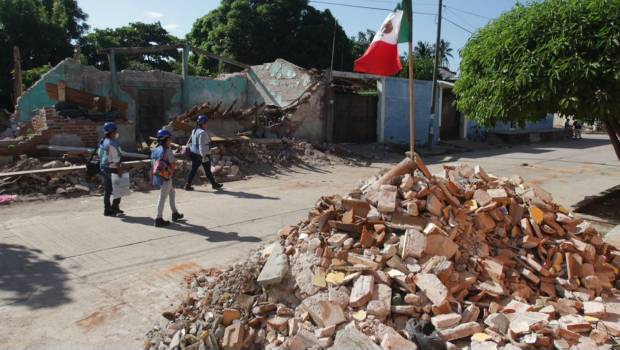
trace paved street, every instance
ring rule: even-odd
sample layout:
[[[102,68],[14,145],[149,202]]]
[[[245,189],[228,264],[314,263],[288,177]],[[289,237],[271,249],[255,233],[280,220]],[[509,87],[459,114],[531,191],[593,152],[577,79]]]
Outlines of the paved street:
[[[14,205],[0,208],[0,336],[0,349],[109,348],[137,349],[142,347],[145,333],[156,323],[164,323],[159,313],[183,291],[182,276],[201,267],[225,266],[243,258],[249,250],[270,241],[279,228],[304,218],[319,196],[338,193],[343,194],[354,187],[359,179],[373,175],[392,162],[385,162],[366,167],[295,168],[272,177],[263,177],[227,184],[226,191],[215,193],[205,186],[192,193],[177,191],[178,207],[189,220],[166,229],[153,228],[152,221],[157,193],[136,193],[123,201],[126,218],[103,218],[100,197],[90,197]],[[568,206],[620,184],[620,166],[605,135],[585,135],[585,140],[482,151],[425,159],[434,171],[446,163],[463,162],[482,165],[488,172],[501,176],[518,174],[550,191],[558,201]]]

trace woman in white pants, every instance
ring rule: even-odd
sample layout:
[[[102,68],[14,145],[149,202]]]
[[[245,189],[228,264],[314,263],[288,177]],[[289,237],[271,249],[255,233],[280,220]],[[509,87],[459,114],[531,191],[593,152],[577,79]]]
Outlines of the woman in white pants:
[[[157,132],[158,146],[152,152],[151,157],[153,164],[153,186],[160,189],[160,193],[157,208],[157,212],[155,222],[156,227],[168,226],[171,222],[163,219],[163,212],[166,199],[169,199],[169,203],[172,213],[172,220],[175,221],[181,220],[184,216],[178,212],[175,202],[175,191],[173,184],[175,165],[174,155],[170,147],[171,141],[171,135],[169,131],[162,129]]]

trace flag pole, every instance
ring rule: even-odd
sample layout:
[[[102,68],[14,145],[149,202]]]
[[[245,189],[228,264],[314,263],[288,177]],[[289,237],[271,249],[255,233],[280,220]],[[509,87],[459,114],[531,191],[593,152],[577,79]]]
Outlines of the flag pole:
[[[412,21],[412,0],[406,0],[408,5],[406,9],[406,19],[408,22],[409,27],[408,40],[408,61],[409,91],[409,106],[410,128],[410,154],[412,160],[415,156],[415,148],[414,125],[414,71],[413,66],[412,43],[412,34],[413,30]]]

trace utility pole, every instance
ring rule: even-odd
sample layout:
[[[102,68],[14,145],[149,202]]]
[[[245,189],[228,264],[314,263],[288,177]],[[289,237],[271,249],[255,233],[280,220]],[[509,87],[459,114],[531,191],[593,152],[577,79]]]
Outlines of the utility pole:
[[[336,38],[337,22],[335,18],[334,19],[334,26],[333,33],[332,50],[331,56],[330,71],[330,82],[333,78],[333,68],[334,64],[335,44]]]
[[[18,46],[14,46],[13,50],[14,58],[14,104],[17,105],[17,99],[21,96],[22,92],[22,76],[21,65],[20,50]]]
[[[435,48],[435,55],[433,75],[432,90],[431,104],[430,111],[430,117],[429,128],[428,132],[429,148],[432,148],[434,137],[435,106],[435,102],[437,94],[437,86],[439,63],[441,55],[440,44],[441,46],[441,29],[443,1],[442,0],[438,0],[438,11],[437,26]]]

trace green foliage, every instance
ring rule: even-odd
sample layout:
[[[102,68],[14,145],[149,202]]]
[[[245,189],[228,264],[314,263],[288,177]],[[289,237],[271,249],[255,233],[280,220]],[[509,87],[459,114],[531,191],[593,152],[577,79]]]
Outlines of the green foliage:
[[[354,58],[358,58],[362,56],[368,48],[373,39],[376,32],[367,28],[366,33],[362,32],[358,32],[357,37],[351,37],[350,39],[352,43],[352,55]]]
[[[320,11],[310,6],[307,0],[222,0],[219,7],[197,20],[188,36],[189,42],[210,52],[231,58],[249,64],[260,64],[282,58],[303,67],[326,68],[330,67],[332,42],[335,20],[330,11]],[[341,27],[336,24],[336,40],[334,60],[334,69],[351,70],[353,59],[351,42]],[[206,70],[217,70],[218,62],[200,55],[191,57],[194,63]],[[232,68],[226,66],[226,71]]]
[[[178,43],[179,39],[170,34],[163,28],[159,22],[150,24],[138,22],[114,29],[97,29],[85,36],[80,40],[81,50],[86,59],[86,63],[103,70],[109,69],[109,63],[107,57],[96,53],[96,49],[115,47],[140,47],[160,45],[166,45]],[[178,53],[173,51],[149,55],[115,55],[115,59],[117,70],[127,69],[140,70],[144,71],[153,70],[173,71],[173,61],[180,58]]]
[[[22,78],[22,82],[25,90],[31,86],[43,76],[46,73],[53,67],[48,64],[42,66],[23,71]]]
[[[433,57],[417,57],[414,55],[413,63],[415,76],[413,77],[417,80],[432,80],[433,75],[434,61]],[[405,55],[401,57],[402,70],[399,72],[398,77],[404,78],[408,78],[408,61],[406,53]]]
[[[461,51],[460,75],[454,90],[457,96],[457,108],[482,124],[491,125],[499,121],[515,121],[521,124],[528,120],[534,121],[545,117],[546,113],[555,112],[575,116],[580,120],[588,122],[609,117],[618,119],[620,108],[620,66],[617,61],[620,56],[620,0],[547,0],[517,6],[474,34]]]
[[[449,58],[453,58],[452,51],[454,50],[450,47],[450,43],[442,39],[440,41],[440,63],[445,66],[447,67],[449,64]],[[433,56],[435,51],[435,45],[433,45]]]
[[[413,54],[417,57],[424,58],[429,58],[433,57],[434,53],[434,50],[432,45],[428,42],[418,41],[416,45],[413,50]]]
[[[55,65],[61,60],[71,55],[73,51],[72,42],[85,32],[89,28],[85,23],[87,16],[79,7],[76,0],[0,0],[0,53],[0,105],[10,107],[12,95],[13,46],[17,45],[20,49],[22,70],[27,70],[48,64]]]

